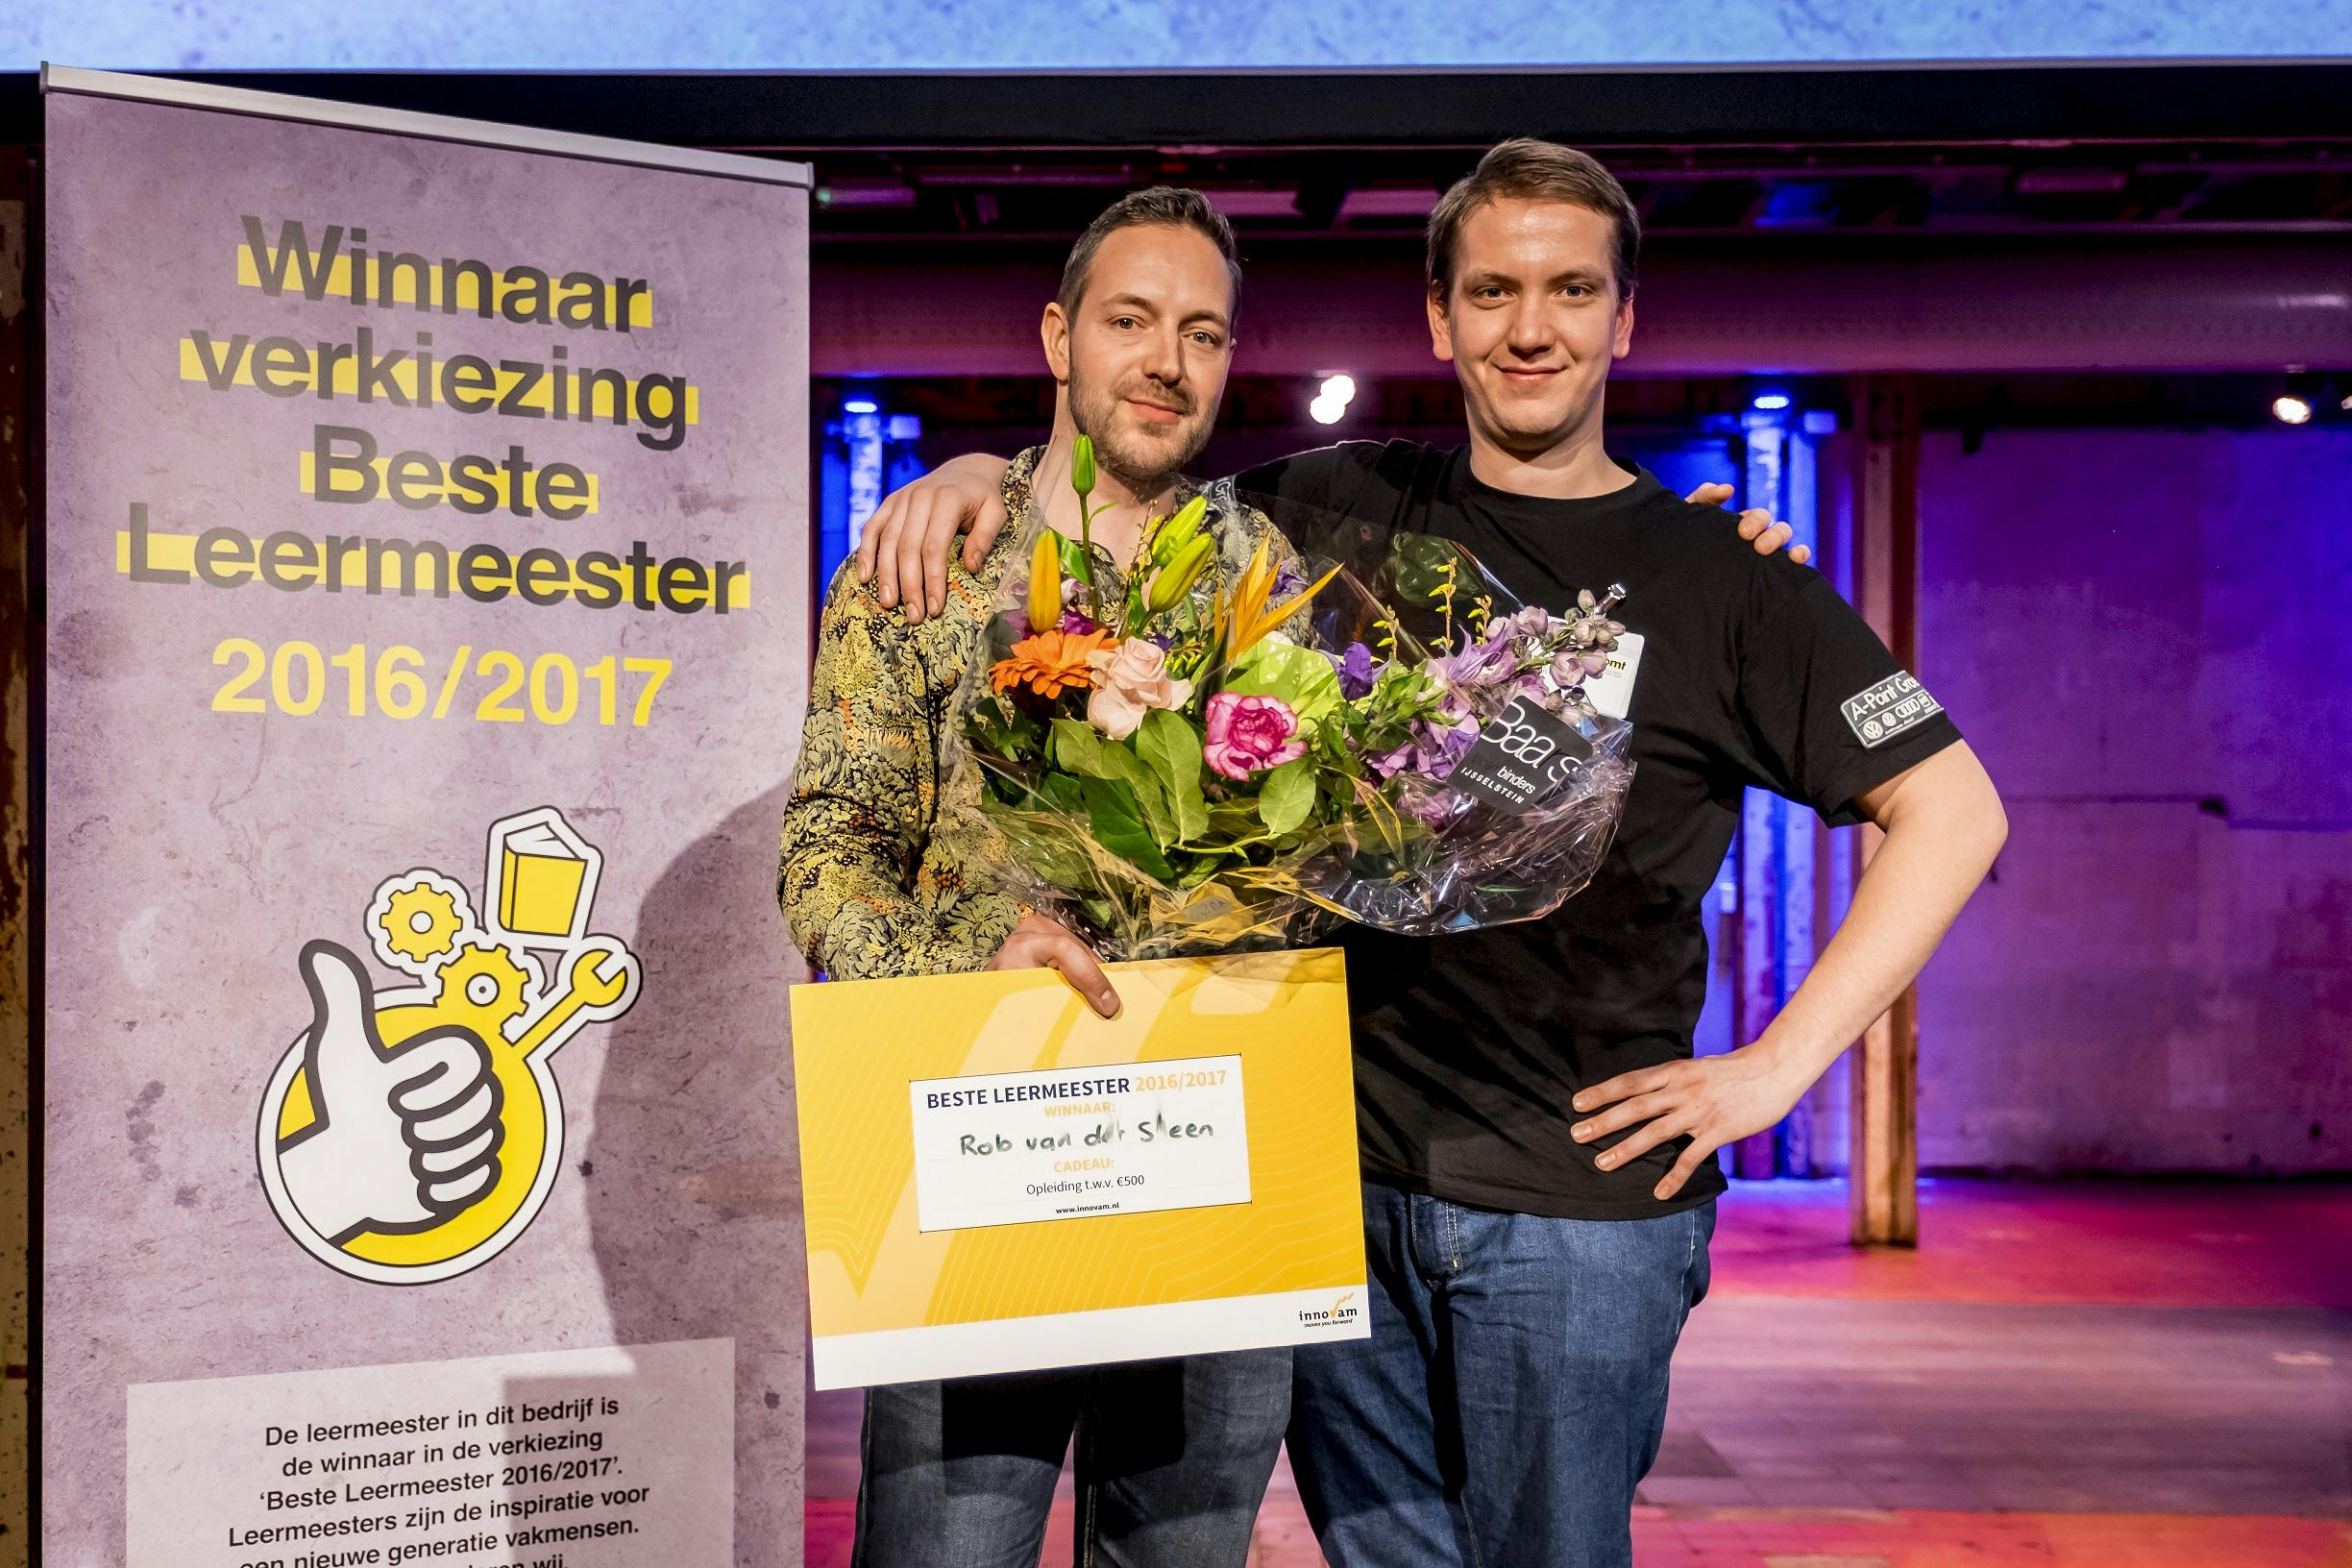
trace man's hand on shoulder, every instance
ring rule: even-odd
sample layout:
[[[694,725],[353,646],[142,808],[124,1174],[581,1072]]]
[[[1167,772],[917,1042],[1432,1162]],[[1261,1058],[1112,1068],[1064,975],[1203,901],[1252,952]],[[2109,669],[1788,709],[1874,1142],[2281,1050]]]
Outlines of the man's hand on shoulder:
[[[1787,523],[1773,519],[1769,511],[1762,508],[1749,508],[1741,513],[1737,527],[1740,537],[1752,542],[1758,555],[1769,555],[1787,547],[1794,531]],[[1733,498],[1734,490],[1730,484],[1716,482],[1700,485],[1684,499],[1692,504],[1721,506]],[[1801,545],[1787,551],[1791,562],[1801,565],[1810,561],[1810,548]]]
[[[985,968],[989,969],[1053,968],[1104,1017],[1115,1017],[1120,1010],[1120,1000],[1089,945],[1073,932],[1045,917],[1032,913],[1024,915]]]
[[[856,557],[858,580],[873,582],[884,607],[903,604],[907,620],[916,624],[944,609],[948,568],[958,532],[969,530],[963,554],[967,571],[977,573],[1007,519],[1000,489],[1007,462],[984,453],[968,453],[951,460],[885,498],[865,525]]]

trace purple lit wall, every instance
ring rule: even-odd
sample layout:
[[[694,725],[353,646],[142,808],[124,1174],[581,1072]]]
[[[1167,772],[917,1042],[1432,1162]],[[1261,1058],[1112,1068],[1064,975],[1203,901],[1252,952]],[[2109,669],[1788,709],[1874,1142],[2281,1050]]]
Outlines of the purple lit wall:
[[[1994,884],[1981,891],[1921,984],[1923,1166],[2306,1172],[2352,1168],[2352,429],[2243,432],[1992,431],[1972,454],[1954,434],[1929,434],[1923,456],[1922,676],[1959,720],[2007,798],[2012,831]]]

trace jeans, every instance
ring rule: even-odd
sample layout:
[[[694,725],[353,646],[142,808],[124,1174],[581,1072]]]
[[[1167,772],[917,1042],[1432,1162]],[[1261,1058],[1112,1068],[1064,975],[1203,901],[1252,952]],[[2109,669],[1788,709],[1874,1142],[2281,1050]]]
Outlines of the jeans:
[[[1658,1453],[1667,1409],[1669,1362],[1687,1312],[1706,1292],[1714,1203],[1655,1218],[1623,1221],[1559,1219],[1486,1211],[1365,1183],[1363,1200],[1370,1276],[1370,1339],[1298,1347],[1290,1449],[1303,1498],[1331,1568],[1630,1568],[1633,1492]]]
[[[1283,1440],[1291,1393],[1291,1352],[1277,1348],[1069,1370],[873,1387],[867,1395],[853,1568],[1037,1568],[1063,1458],[1076,1433],[1073,1561],[1083,1568],[1243,1568],[1254,1523]]]

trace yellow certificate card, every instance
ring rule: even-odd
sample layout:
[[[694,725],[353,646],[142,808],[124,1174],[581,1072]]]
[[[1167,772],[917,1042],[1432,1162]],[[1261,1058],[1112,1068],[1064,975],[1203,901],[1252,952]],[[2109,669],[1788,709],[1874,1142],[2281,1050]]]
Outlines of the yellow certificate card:
[[[798,986],[792,999],[816,1388],[824,1389],[1365,1336],[1365,1270],[1343,957],[1335,948],[1107,966],[1124,1004],[1117,1019],[1102,1020],[1053,971],[1028,970]]]

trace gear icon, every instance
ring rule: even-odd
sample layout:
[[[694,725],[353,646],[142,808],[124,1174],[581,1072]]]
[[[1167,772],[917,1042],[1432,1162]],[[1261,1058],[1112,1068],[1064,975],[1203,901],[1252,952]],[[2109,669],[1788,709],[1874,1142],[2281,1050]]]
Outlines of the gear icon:
[[[524,1014],[530,1006],[533,976],[504,947],[467,943],[456,951],[441,968],[442,995],[503,1023]]]
[[[374,919],[380,950],[390,960],[419,970],[451,954],[467,923],[460,896],[431,881],[406,878],[379,898]]]

